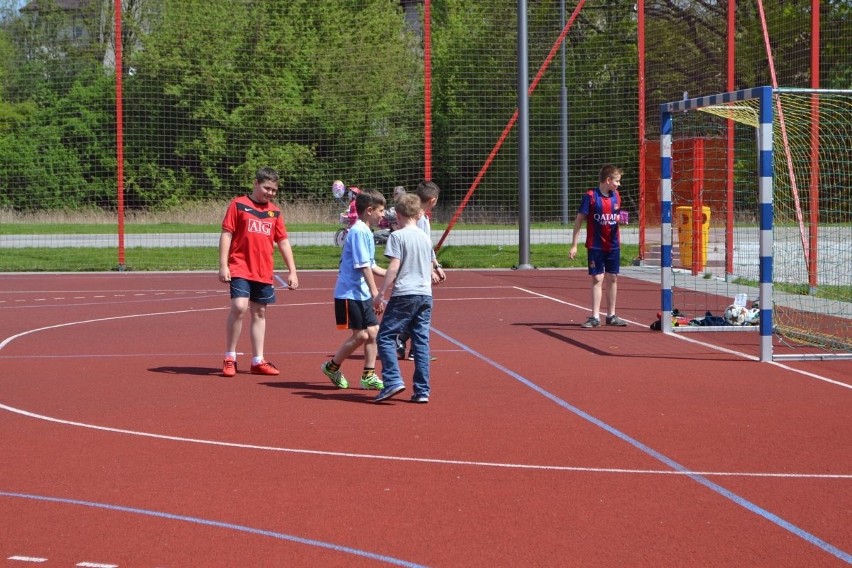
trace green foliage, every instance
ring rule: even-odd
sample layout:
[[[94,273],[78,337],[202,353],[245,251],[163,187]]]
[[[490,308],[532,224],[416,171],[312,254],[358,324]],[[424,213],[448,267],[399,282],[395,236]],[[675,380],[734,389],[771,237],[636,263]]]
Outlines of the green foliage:
[[[257,166],[272,165],[280,170],[282,192],[292,198],[327,197],[329,179],[386,188],[423,177],[423,50],[416,26],[406,22],[398,0],[125,0],[123,28],[124,61],[123,76],[125,206],[137,210],[166,209],[188,200],[223,199],[245,191]],[[110,0],[94,0],[74,14],[44,0],[40,12],[15,15],[8,0],[0,0],[0,206],[23,211],[56,207],[117,207],[115,93]],[[443,189],[442,203],[458,203],[486,162],[517,106],[517,3],[503,0],[432,0],[432,41],[433,177]],[[637,119],[637,17],[628,0],[601,0],[585,5],[567,38],[565,53],[569,107],[569,191],[573,208],[605,160],[625,168],[623,197],[629,206],[636,204],[639,158],[634,131]],[[726,0],[669,0],[647,3],[647,133],[657,133],[655,105],[668,100],[726,90]],[[530,100],[533,220],[549,222],[560,208],[560,54],[556,55]],[[764,2],[780,83],[786,86],[808,86],[809,1]],[[513,129],[482,180],[471,208],[501,219],[517,215],[518,137]],[[822,87],[852,88],[848,38],[852,7],[847,0],[822,2]],[[770,78],[755,4],[738,2],[736,87],[767,84]],[[558,2],[529,2],[529,75],[532,80],[561,30]]]
[[[342,2],[331,0],[281,2],[270,0],[247,3],[218,0],[201,2],[164,2],[161,23],[144,41],[145,49],[134,57],[133,65],[140,71],[128,85],[131,114],[156,118],[149,129],[141,129],[128,144],[132,196],[141,198],[139,206],[149,206],[147,180],[163,178],[163,171],[179,172],[193,184],[174,187],[177,198],[230,195],[243,191],[256,167],[273,163],[282,177],[282,190],[291,195],[324,195],[337,170],[356,172],[376,156],[387,156],[385,176],[392,179],[398,146],[407,144],[418,134],[395,118],[413,110],[406,96],[411,87],[402,80],[416,76],[420,63],[410,49],[399,7],[390,1]],[[176,122],[185,126],[176,132],[153,131],[159,120]],[[335,145],[356,148],[342,163]],[[154,190],[153,200],[167,197]],[[151,139],[158,139],[158,147],[150,147]],[[371,135],[381,128],[381,136]]]
[[[77,76],[65,93],[45,93],[40,102],[3,103],[0,107],[0,174],[5,183],[0,186],[0,207],[22,210],[82,207],[87,205],[110,206],[115,202],[114,178],[115,150],[113,103],[108,78],[96,67]]]

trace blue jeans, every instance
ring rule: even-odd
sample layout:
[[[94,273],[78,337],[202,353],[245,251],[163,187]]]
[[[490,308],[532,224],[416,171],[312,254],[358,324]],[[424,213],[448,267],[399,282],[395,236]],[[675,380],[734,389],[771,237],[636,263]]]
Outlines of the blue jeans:
[[[404,385],[397,357],[397,348],[396,337],[403,332],[409,332],[411,339],[411,346],[414,354],[413,396],[430,396],[430,334],[432,303],[432,295],[405,295],[403,296],[392,296],[383,314],[377,338],[378,356],[382,363],[382,378],[385,388]]]

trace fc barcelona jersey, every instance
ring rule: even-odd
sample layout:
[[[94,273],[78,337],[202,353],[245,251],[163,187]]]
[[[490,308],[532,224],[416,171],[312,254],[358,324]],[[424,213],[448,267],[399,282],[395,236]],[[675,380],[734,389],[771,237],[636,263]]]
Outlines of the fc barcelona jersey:
[[[229,253],[229,268],[231,276],[258,282],[273,283],[274,269],[274,244],[288,237],[281,210],[273,203],[262,204],[254,202],[247,196],[242,196],[233,200],[229,205],[222,223],[222,229],[233,235]]]
[[[612,192],[607,196],[603,195],[598,187],[588,191],[583,195],[578,212],[586,216],[587,223],[586,240],[585,245],[587,249],[598,249],[606,252],[620,248],[620,238],[618,221],[621,208],[620,194],[617,190]]]

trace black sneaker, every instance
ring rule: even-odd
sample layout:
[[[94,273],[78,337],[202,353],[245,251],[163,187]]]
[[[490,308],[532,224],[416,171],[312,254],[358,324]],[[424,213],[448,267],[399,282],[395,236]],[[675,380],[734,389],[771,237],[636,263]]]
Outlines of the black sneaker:
[[[411,402],[424,404],[429,402],[429,398],[428,395],[418,394],[412,396],[411,401]]]
[[[599,327],[601,322],[598,318],[593,317],[589,317],[584,323],[579,326],[582,328],[594,328]]]
[[[611,326],[617,326],[622,327],[627,326],[627,323],[616,316],[618,315],[606,316],[606,325]]]
[[[415,355],[413,351],[409,351],[407,358],[408,361],[414,361],[415,359]],[[429,360],[434,362],[437,358],[438,357],[431,355],[430,356]]]
[[[405,343],[398,340],[397,341],[397,348],[396,346],[398,360],[405,360],[406,358],[406,348]]]

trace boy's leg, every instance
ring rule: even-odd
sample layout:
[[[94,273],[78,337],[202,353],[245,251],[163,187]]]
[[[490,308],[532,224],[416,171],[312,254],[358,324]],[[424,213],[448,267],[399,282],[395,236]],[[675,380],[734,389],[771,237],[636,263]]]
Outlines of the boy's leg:
[[[622,327],[628,324],[619,318],[616,314],[617,282],[620,269],[620,250],[616,249],[608,253],[606,261],[606,268],[604,280],[604,286],[606,287],[607,311],[606,324],[610,326],[617,326]]]
[[[385,389],[398,387],[404,384],[401,374],[397,357],[396,346],[397,336],[408,327],[413,309],[412,300],[416,296],[398,296],[391,298],[386,307],[376,339],[378,356],[382,363],[382,379]]]
[[[252,282],[252,290],[249,303],[251,315],[251,337],[253,353],[253,358],[251,368],[251,373],[260,375],[277,376],[281,372],[273,364],[265,360],[264,355],[267,305],[275,302],[275,291],[273,285],[266,283]]]
[[[383,382],[375,372],[377,355],[377,348],[376,339],[379,326],[375,325],[370,327],[366,330],[367,339],[364,343],[364,368],[360,382],[362,389],[367,389],[382,390],[384,386]]]
[[[264,356],[266,320],[266,304],[254,302],[250,302],[251,320],[250,329],[250,333],[253,356],[253,360],[262,359]]]
[[[592,286],[591,290],[592,300],[592,317],[600,319],[600,308],[602,297],[602,285],[604,277],[604,274],[594,274],[592,277]]]
[[[592,280],[591,291],[592,314],[581,327],[588,328],[596,327],[600,325],[600,308],[602,296],[602,287],[605,270],[605,253],[598,249],[587,249],[588,261],[588,272]]]
[[[247,310],[249,302],[247,297],[232,298],[226,324],[226,352],[235,352],[237,347],[238,340],[241,333],[243,316]]]
[[[355,352],[360,346],[364,345],[368,338],[368,331],[361,329],[353,329],[351,334],[341,345],[336,352],[332,359],[333,363],[338,366],[341,366],[343,362]],[[365,350],[365,357],[366,355],[366,348]]]
[[[376,364],[378,350],[376,341],[379,327],[378,325],[370,326],[366,331],[366,338],[364,344],[364,364],[365,368],[375,368]]]
[[[342,363],[364,342],[362,337],[364,325],[360,325],[363,320],[359,304],[353,300],[344,298],[335,298],[334,303],[335,320],[337,329],[342,330],[347,329],[351,330],[351,335],[339,347],[330,361],[324,362],[321,366],[321,371],[336,387],[344,389],[349,387],[348,381],[340,369]]]
[[[241,333],[243,317],[248,307],[248,298],[242,297],[231,298],[231,303],[226,323],[226,347],[222,370],[223,377],[234,377],[237,372],[236,353],[238,341]]]
[[[417,309],[410,325],[412,348],[414,352],[414,362],[415,368],[413,378],[413,400],[421,399],[420,402],[424,402],[423,398],[428,399],[430,392],[430,333],[432,306],[432,296],[420,296],[420,304]]]
[[[397,355],[399,359],[405,359],[406,348],[406,344],[410,337],[408,330],[404,330],[397,336]]]
[[[607,306],[607,316],[610,317],[615,315],[617,291],[617,274],[607,273],[604,277],[605,282]]]

